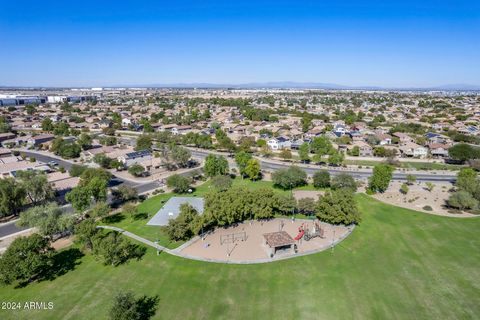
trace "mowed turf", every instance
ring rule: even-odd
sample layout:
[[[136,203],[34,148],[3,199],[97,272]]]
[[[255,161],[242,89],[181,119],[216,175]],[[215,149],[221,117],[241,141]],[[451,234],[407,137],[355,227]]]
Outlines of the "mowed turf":
[[[260,265],[232,265],[205,263],[187,260],[163,254],[156,256],[155,250],[149,250],[143,259],[116,268],[103,266],[94,260],[91,255],[85,255],[76,269],[52,281],[31,284],[24,288],[1,287],[0,301],[54,301],[54,310],[13,312],[0,309],[0,319],[106,319],[115,292],[132,289],[136,294],[159,295],[159,303],[155,319],[470,319],[477,318],[480,313],[480,237],[478,233],[480,220],[448,218],[420,213],[383,204],[364,195],[356,196],[364,219],[349,237],[332,250],[308,256]]]

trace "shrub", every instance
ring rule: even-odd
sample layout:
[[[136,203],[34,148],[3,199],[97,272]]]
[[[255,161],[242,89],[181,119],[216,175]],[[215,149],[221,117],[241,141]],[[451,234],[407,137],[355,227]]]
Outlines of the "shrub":
[[[478,205],[478,201],[469,193],[465,191],[457,191],[451,195],[447,201],[448,205],[453,208],[459,209],[460,210],[469,209],[473,209],[477,207]]]

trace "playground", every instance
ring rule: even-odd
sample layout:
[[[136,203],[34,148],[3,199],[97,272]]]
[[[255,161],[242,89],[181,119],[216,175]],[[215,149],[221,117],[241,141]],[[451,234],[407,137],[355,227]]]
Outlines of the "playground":
[[[188,243],[179,250],[183,256],[210,261],[236,263],[259,263],[282,259],[316,252],[331,248],[348,236],[353,229],[353,226],[332,225],[315,220],[277,218],[272,220],[254,221],[247,221],[223,228],[218,228]]]

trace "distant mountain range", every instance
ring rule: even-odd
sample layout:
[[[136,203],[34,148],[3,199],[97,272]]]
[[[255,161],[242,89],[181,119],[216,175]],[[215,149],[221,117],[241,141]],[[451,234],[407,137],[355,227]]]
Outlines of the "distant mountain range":
[[[130,87],[153,88],[223,88],[246,89],[276,89],[314,89],[347,90],[418,90],[435,91],[439,90],[454,91],[480,91],[480,85],[462,84],[452,84],[430,87],[392,87],[370,86],[351,86],[329,83],[303,82],[295,82],[285,81],[283,82],[257,82],[238,84],[199,83],[184,83],[162,84],[136,85],[120,85],[114,87]]]
[[[220,89],[224,88],[241,89],[314,89],[337,90],[350,90],[395,91],[468,91],[480,91],[480,85],[464,84],[451,84],[429,87],[393,87],[371,86],[350,86],[328,83],[306,82],[298,82],[284,81],[282,82],[257,82],[237,84],[203,83],[183,83],[161,84],[124,84],[112,86],[110,85],[103,87],[108,88],[205,88]],[[63,87],[33,86],[0,86],[0,88],[11,89],[55,89],[78,88],[88,88],[89,86],[77,87]],[[103,86],[91,86],[92,87],[102,87]]]

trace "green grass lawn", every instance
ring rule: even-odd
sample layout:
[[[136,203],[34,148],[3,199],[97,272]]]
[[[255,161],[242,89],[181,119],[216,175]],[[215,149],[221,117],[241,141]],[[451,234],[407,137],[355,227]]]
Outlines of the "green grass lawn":
[[[158,256],[151,248],[141,261],[132,261],[116,268],[102,266],[87,253],[75,269],[54,280],[31,284],[21,290],[6,286],[0,290],[0,301],[54,301],[54,309],[41,311],[14,311],[0,310],[0,319],[105,319],[113,297],[119,290],[133,290],[136,294],[159,295],[159,304],[155,319],[458,319],[474,319],[480,314],[480,238],[478,234],[480,219],[460,219],[435,216],[383,204],[364,195],[358,195],[357,200],[364,219],[350,236],[334,249],[303,257],[260,265],[229,265],[197,262],[162,254]]]

